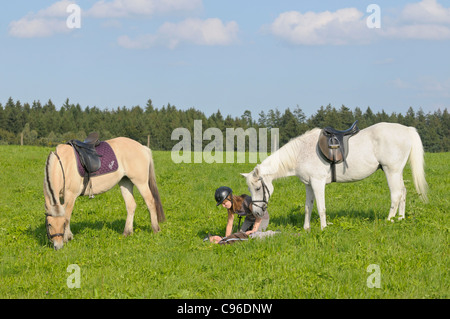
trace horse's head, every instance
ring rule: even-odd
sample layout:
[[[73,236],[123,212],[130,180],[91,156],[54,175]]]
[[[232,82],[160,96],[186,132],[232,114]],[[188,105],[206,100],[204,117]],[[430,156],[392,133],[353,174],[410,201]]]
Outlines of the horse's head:
[[[251,193],[253,210],[254,213],[261,216],[266,209],[270,196],[273,192],[274,188],[273,187],[272,182],[268,177],[261,176],[259,166],[258,164],[253,171],[249,173],[240,174],[245,177],[247,182],[248,188]]]
[[[66,222],[66,218],[63,216],[54,216],[47,214],[46,215],[45,222],[47,234],[48,239],[51,241],[54,246],[55,250],[58,250],[63,247],[63,242],[65,230]]]

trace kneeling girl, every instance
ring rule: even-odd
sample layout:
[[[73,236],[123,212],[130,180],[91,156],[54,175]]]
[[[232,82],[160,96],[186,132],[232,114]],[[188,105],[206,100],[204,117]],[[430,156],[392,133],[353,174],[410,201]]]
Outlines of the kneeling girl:
[[[239,231],[243,232],[250,237],[256,236],[267,228],[269,223],[269,214],[265,209],[260,216],[253,212],[252,205],[252,198],[245,194],[238,196],[234,195],[231,188],[225,186],[221,186],[215,192],[216,206],[222,205],[222,207],[226,208],[228,215],[225,237],[231,236],[235,214],[236,214],[240,217],[246,217]],[[219,243],[224,237],[217,236],[210,236],[209,238],[210,242]]]

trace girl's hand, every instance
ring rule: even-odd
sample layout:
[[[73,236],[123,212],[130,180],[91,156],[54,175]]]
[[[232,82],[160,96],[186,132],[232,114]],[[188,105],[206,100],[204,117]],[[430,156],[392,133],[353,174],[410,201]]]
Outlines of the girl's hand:
[[[257,231],[258,230],[262,220],[261,218],[256,218],[255,222],[252,228],[253,229],[245,232],[248,236],[249,235]]]

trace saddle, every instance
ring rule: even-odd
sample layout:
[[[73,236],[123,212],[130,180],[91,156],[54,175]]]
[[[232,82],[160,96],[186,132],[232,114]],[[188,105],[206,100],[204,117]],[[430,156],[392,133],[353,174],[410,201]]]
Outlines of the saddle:
[[[82,194],[84,194],[86,190],[88,184],[90,180],[90,175],[95,172],[99,170],[101,166],[101,162],[100,158],[102,155],[97,154],[96,147],[100,144],[99,137],[99,133],[93,132],[88,135],[86,139],[82,142],[78,140],[71,140],[66,143],[71,145],[78,154],[81,164],[86,171],[86,175],[84,179],[84,188]],[[91,193],[90,195],[91,199],[93,196]],[[92,190],[92,183],[90,189]]]
[[[88,174],[96,172],[100,168],[101,164],[100,158],[101,156],[96,151],[95,147],[99,145],[100,142],[98,133],[94,132],[89,134],[87,138],[82,142],[78,140],[72,140],[68,142],[77,152],[79,155],[81,163],[84,168]]]
[[[335,165],[344,162],[344,165],[348,167],[346,160],[349,150],[348,144],[348,140],[360,131],[357,125],[358,121],[355,121],[350,128],[342,131],[337,130],[332,127],[325,127],[321,132],[319,137],[318,144],[319,153],[322,157],[325,160],[331,164],[332,176],[332,182],[336,182],[336,172]]]

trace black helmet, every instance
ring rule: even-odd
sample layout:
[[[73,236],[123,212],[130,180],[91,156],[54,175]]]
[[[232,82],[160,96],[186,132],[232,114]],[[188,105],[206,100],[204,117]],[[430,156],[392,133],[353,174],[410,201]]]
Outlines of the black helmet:
[[[228,187],[224,186],[222,186],[215,190],[215,199],[217,203],[216,206],[219,206],[231,193],[232,195],[232,189]]]

